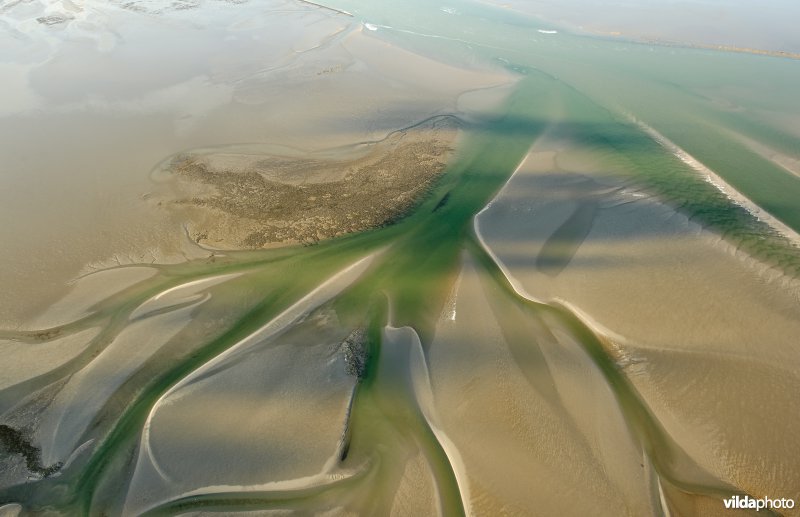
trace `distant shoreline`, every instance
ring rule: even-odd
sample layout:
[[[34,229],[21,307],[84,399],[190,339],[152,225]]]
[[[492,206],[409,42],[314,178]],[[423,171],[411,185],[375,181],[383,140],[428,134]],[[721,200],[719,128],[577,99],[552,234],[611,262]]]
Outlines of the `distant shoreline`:
[[[714,50],[724,52],[740,53],[800,60],[800,53],[781,51],[750,48],[727,45],[694,43],[657,39],[638,38],[627,40],[633,42],[657,45],[666,47],[685,48],[705,50]],[[615,37],[625,37],[624,34],[606,34],[606,36]]]
[[[711,43],[692,43],[692,42],[631,35],[621,31],[606,31],[587,28],[570,24],[558,23],[553,23],[545,17],[507,5],[494,2],[490,0],[481,0],[484,5],[508,10],[543,21],[557,28],[573,34],[597,37],[604,39],[677,48],[684,48],[748,54],[781,58],[800,60],[800,52],[763,49]]]

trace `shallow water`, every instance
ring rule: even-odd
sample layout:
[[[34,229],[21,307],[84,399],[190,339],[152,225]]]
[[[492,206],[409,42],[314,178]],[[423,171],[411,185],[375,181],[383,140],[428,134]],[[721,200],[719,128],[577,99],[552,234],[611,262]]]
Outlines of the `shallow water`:
[[[252,5],[220,4],[182,11],[110,11],[107,28],[119,22],[131,32],[108,32],[77,50],[51,33],[45,39],[55,57],[29,74],[30,88],[49,105],[0,118],[10,157],[4,209],[20,223],[8,227],[7,292],[23,293],[33,277],[57,284],[20,297],[24,312],[7,296],[2,339],[14,346],[68,346],[63,355],[0,390],[0,424],[20,431],[28,443],[1,457],[0,504],[20,503],[25,511],[96,514],[290,510],[300,513],[495,515],[502,511],[617,515],[722,513],[722,499],[732,494],[797,498],[796,391],[800,358],[795,348],[800,254],[790,239],[743,207],[641,128],[652,127],[770,214],[797,231],[799,180],[749,141],[798,159],[793,89],[799,69],[789,60],[602,40],[553,30],[552,25],[505,10],[464,2],[443,8],[426,2],[360,2],[330,1],[341,13],[289,1],[262,12]],[[370,140],[433,115],[453,114],[462,118],[463,134],[445,175],[411,215],[394,225],[309,246],[217,254],[183,242],[179,224],[130,194],[148,191],[148,174],[165,158],[185,149],[254,142],[318,150]],[[148,86],[88,76],[82,87],[54,87],[69,64],[116,58],[145,66],[155,49],[129,45],[175,30],[203,41],[163,53],[164,73],[143,74]],[[359,380],[350,375],[342,342],[353,329],[365,329],[368,360]],[[63,281],[88,264],[103,271],[80,279],[67,301],[53,305]],[[206,92],[215,102],[186,112],[183,92]],[[340,80],[315,75],[339,63],[351,68]],[[68,221],[61,221],[92,184],[99,185]],[[41,273],[26,263],[29,257],[64,269]],[[476,92],[504,82],[502,101],[495,91],[475,101]],[[33,40],[41,27],[27,23],[16,28]],[[437,70],[459,71],[458,81],[436,76]],[[57,261],[40,250],[65,249]],[[262,44],[273,52],[248,59]],[[50,133],[34,138],[43,119]],[[275,40],[275,24],[291,27]]]

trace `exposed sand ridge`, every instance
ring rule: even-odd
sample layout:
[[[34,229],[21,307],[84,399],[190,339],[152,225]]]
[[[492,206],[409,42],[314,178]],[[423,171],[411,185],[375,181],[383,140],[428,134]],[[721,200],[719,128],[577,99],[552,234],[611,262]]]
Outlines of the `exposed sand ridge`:
[[[778,233],[785,237],[796,246],[800,246],[800,235],[791,228],[764,210],[728,183],[716,173],[650,126],[628,114],[627,118],[662,146],[697,172],[705,176],[706,180],[713,185],[735,203],[744,208],[759,220],[765,223]]]

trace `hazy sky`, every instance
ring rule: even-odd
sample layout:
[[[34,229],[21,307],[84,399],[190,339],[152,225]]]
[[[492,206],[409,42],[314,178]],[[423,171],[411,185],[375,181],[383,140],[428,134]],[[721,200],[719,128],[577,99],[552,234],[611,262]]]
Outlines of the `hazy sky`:
[[[800,52],[800,1],[796,0],[607,0],[600,2],[593,0],[491,0],[492,3],[506,5],[535,14],[554,22],[591,31],[604,33],[619,32],[629,37],[651,39],[657,39],[704,44],[716,44],[783,51]]]

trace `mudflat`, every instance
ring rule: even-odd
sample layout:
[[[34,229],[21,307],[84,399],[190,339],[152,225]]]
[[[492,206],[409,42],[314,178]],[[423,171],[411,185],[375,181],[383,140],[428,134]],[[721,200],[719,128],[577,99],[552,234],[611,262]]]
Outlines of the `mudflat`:
[[[257,147],[213,150],[178,154],[158,175],[171,197],[159,198],[158,205],[177,213],[187,227],[190,238],[199,244],[216,249],[253,249],[292,244],[310,244],[351,233],[387,226],[407,215],[429,192],[443,173],[455,147],[459,123],[445,116],[415,127],[394,132],[379,142],[361,144],[338,152],[344,157],[331,156],[330,150],[323,156],[288,157],[259,153]]]

